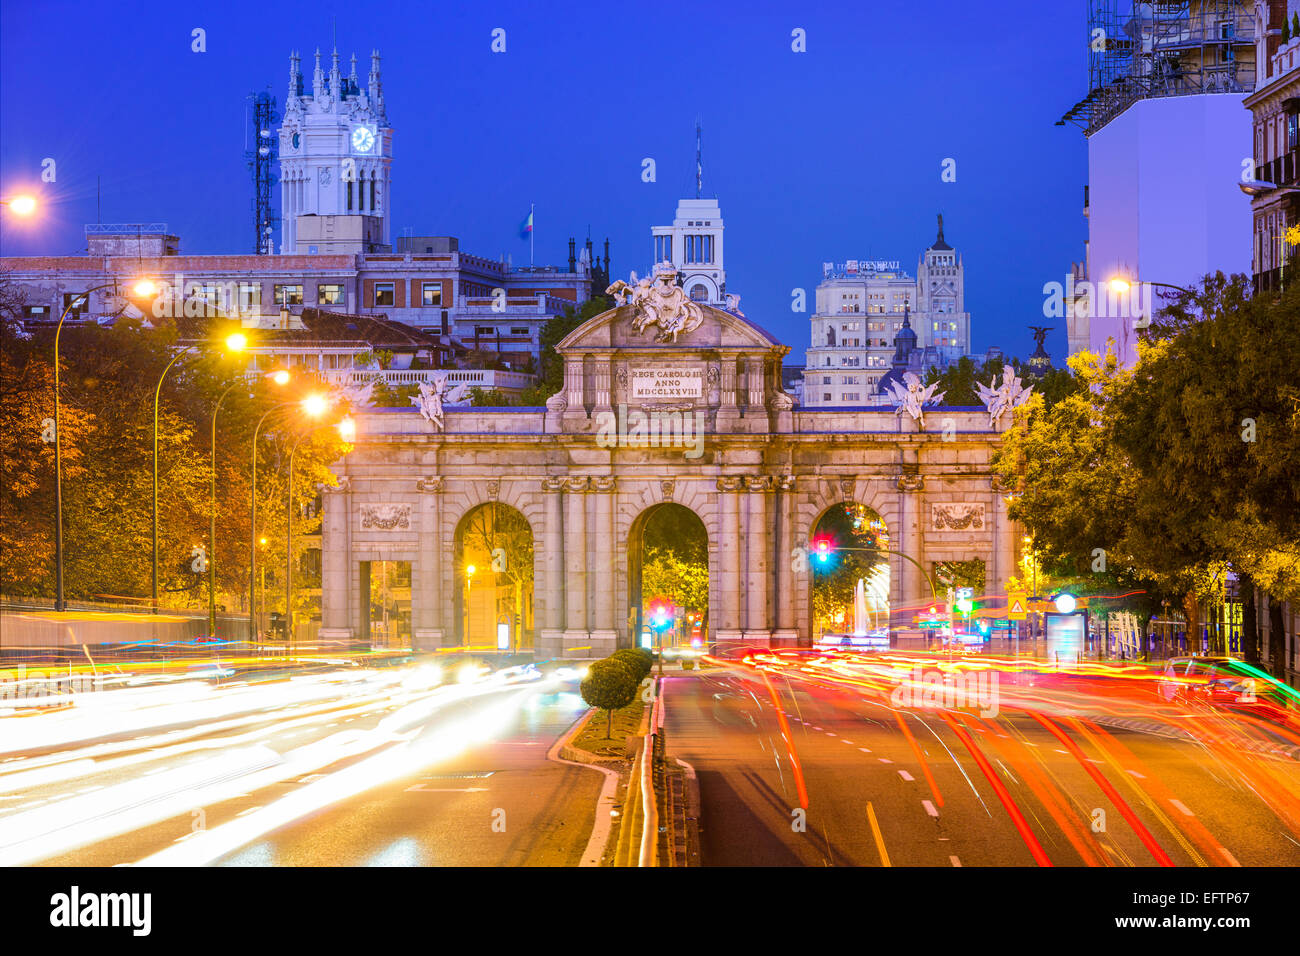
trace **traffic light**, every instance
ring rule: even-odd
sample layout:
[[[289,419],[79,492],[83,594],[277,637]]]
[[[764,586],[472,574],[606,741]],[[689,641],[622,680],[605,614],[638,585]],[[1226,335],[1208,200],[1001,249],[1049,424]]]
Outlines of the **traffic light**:
[[[673,616],[669,608],[664,602],[656,601],[650,606],[650,626],[656,631],[661,633],[669,628],[673,622]]]
[[[814,543],[814,552],[819,562],[823,564],[828,563],[834,550],[832,540],[828,537],[818,537]]]

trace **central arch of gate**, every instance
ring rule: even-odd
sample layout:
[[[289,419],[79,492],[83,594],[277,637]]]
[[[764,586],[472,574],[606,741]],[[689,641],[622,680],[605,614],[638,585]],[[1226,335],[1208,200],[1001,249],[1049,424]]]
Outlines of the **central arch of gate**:
[[[983,561],[987,592],[1003,591],[1015,559],[1017,534],[1007,516],[1005,494],[989,466],[1001,436],[983,408],[927,407],[921,422],[890,407],[805,410],[782,391],[781,365],[789,348],[739,314],[693,304],[674,317],[670,310],[647,308],[644,297],[591,318],[556,346],[564,364],[564,387],[541,408],[454,407],[365,410],[356,415],[357,437],[351,453],[334,468],[340,485],[324,491],[322,639],[350,643],[366,633],[362,570],[375,561],[411,561],[411,623],[416,647],[432,650],[466,643],[463,595],[492,581],[530,607],[511,607],[512,647],[533,647],[538,656],[600,656],[633,643],[636,618],[628,549],[642,513],[665,501],[681,505],[699,517],[707,533],[709,641],[807,646],[813,639],[810,539],[822,515],[839,503],[865,505],[883,520],[889,541],[889,600],[894,628],[911,627],[915,608],[932,603],[930,574],[945,562]],[[467,575],[459,534],[467,514],[492,503],[507,506],[528,524],[529,549],[492,549],[494,565]],[[494,566],[511,560],[532,562],[526,569]]]

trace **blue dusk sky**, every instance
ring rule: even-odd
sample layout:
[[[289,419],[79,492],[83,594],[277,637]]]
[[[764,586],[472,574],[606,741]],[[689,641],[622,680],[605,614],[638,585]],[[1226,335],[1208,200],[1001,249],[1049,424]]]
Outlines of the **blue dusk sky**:
[[[1043,288],[1084,256],[1086,143],[1078,128],[1053,124],[1087,89],[1085,3],[1071,0],[1042,4],[940,0],[926,4],[662,3],[227,2],[202,4],[151,2],[99,4],[13,0],[0,7],[0,192],[35,189],[47,205],[40,220],[19,225],[5,216],[0,255],[84,253],[83,225],[99,218],[106,222],[167,222],[187,253],[251,252],[252,183],[245,161],[247,95],[267,86],[283,106],[291,48],[301,49],[308,86],[314,49],[329,53],[335,28],[344,69],[355,51],[363,86],[372,47],[382,52],[384,93],[394,138],[392,234],[457,235],[463,251],[526,265],[530,251],[518,228],[535,203],[537,263],[566,263],[568,236],[610,239],[614,276],[645,272],[652,258],[651,225],[671,223],[677,199],[694,196],[694,123],[703,122],[705,195],[721,201],[729,291],[742,295],[741,310],[792,347],[791,363],[801,363],[822,262],[855,258],[898,259],[911,275],[943,212],[947,239],[964,256],[974,352],[995,345],[1024,358],[1033,350],[1028,324],[1056,324],[1047,345],[1058,362],[1066,355],[1064,319],[1043,321]],[[807,289],[808,313],[790,309],[794,288]],[[506,53],[490,51],[492,30],[506,30]],[[206,30],[206,53],[190,51],[194,28]],[[656,160],[657,182],[641,181],[645,157]],[[56,182],[39,180],[46,157],[56,160]],[[790,49],[795,28],[806,31],[806,53]],[[941,181],[942,163],[956,160],[956,182]]]

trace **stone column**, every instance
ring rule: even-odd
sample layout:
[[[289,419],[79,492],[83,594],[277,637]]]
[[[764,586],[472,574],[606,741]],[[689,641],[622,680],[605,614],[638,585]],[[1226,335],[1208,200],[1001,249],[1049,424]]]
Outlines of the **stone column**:
[[[352,482],[350,477],[342,476],[337,488],[323,488],[324,508],[322,527],[322,626],[318,635],[322,645],[349,646],[356,637],[358,596],[355,592],[357,585],[357,564],[353,556],[352,539],[354,519],[352,508]]]
[[[744,558],[739,537],[739,502],[740,478],[728,476],[717,478],[716,487],[719,495],[720,535],[717,554],[717,588],[719,617],[714,630],[718,644],[739,642],[743,637],[740,604],[740,569]]]
[[[566,479],[565,490],[564,563],[565,567],[565,628],[563,636],[563,652],[567,657],[576,648],[586,648],[590,642],[587,618],[587,569],[588,565],[586,523],[587,492],[589,480],[586,476]],[[588,654],[586,650],[575,652],[584,655]]]
[[[559,656],[563,651],[565,582],[565,572],[563,556],[563,503],[561,494],[565,481],[562,477],[545,477],[541,483],[544,500],[544,510],[542,540],[542,574],[541,579],[542,609],[535,652],[539,660]]]
[[[417,559],[412,570],[412,617],[413,641],[415,650],[430,651],[443,646],[445,609],[442,598],[442,567],[444,552],[441,536],[441,500],[444,483],[441,477],[431,476],[417,481],[417,488],[420,493],[419,506]]]
[[[733,430],[741,414],[737,405],[737,355],[724,353],[719,358],[719,376],[720,380],[719,393],[720,403],[714,414],[715,430],[722,432]]]
[[[747,370],[748,406],[750,415],[765,408],[764,359],[760,356],[748,359],[747,364]]]
[[[775,481],[774,505],[777,510],[775,559],[777,563],[775,603],[776,607],[776,628],[771,642],[775,646],[795,646],[800,642],[795,617],[795,577],[793,569],[793,549],[798,546],[794,541],[795,478],[791,476],[779,476]]]
[[[922,506],[923,479],[918,474],[904,474],[898,481],[900,518],[903,553],[925,568],[926,562],[921,548],[923,515]],[[931,599],[929,587],[917,566],[906,560],[899,560],[902,583],[900,593],[901,599],[905,605],[915,605]]]
[[[616,480],[612,475],[592,478],[590,487],[595,506],[595,521],[589,537],[593,539],[595,559],[591,571],[595,605],[594,626],[591,635],[592,657],[606,657],[617,649],[618,635],[615,625],[614,582],[616,578],[614,564],[614,512]]]
[[[988,593],[1001,594],[1006,592],[1007,579],[1016,571],[1015,559],[1016,547],[1014,527],[1008,516],[1005,496],[1009,490],[999,476],[995,475],[990,479],[991,495],[992,560],[986,587]]]
[[[769,612],[769,588],[770,556],[773,549],[772,532],[767,516],[767,501],[770,478],[763,476],[749,476],[744,480],[747,493],[745,528],[742,536],[745,543],[745,563],[741,579],[744,583],[746,601],[744,639],[748,642],[770,645],[772,634]]]

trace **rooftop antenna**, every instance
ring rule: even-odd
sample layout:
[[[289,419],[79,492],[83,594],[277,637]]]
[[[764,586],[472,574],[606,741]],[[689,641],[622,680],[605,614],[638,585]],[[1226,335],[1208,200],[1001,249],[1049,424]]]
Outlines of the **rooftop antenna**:
[[[700,120],[697,115],[696,129],[696,199],[702,198],[702,133]]]

